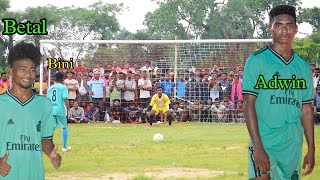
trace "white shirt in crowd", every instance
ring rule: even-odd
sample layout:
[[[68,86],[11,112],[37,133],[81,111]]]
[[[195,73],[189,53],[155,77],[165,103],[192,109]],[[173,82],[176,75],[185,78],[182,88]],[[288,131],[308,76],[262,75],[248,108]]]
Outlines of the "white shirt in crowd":
[[[124,91],[123,95],[123,99],[127,101],[134,101],[135,97],[135,91]],[[136,89],[136,82],[133,80],[125,80],[124,84],[124,88],[132,88]]]
[[[78,81],[74,79],[68,80],[70,79],[66,79],[65,78],[64,83],[68,88],[76,87],[78,90],[79,86]],[[68,90],[69,95],[68,98],[69,99],[76,99],[76,91],[74,91]]]
[[[142,78],[140,80],[139,78],[138,85],[139,86],[141,86],[145,88],[151,88],[152,86],[152,84],[150,80],[149,79],[145,80]],[[150,91],[148,91],[140,89],[140,98],[150,98]]]
[[[318,84],[319,78],[320,77],[315,77],[314,75],[313,80],[313,88],[316,89]]]

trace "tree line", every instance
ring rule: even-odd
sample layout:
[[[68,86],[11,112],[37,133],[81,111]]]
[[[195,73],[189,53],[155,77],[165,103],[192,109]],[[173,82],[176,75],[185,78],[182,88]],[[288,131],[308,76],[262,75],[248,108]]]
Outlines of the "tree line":
[[[22,39],[38,45],[41,39],[64,40],[69,40],[73,39],[82,40],[94,39],[113,40],[132,40],[175,39],[176,36],[180,39],[238,39],[261,38],[270,38],[267,29],[266,15],[272,7],[281,4],[289,4],[295,6],[298,12],[298,23],[306,22],[311,24],[313,28],[313,33],[308,37],[294,40],[294,49],[303,57],[311,63],[315,63],[319,60],[320,46],[320,8],[301,8],[301,0],[194,0],[149,0],[158,3],[158,8],[153,12],[149,12],[145,15],[144,24],[146,28],[133,33],[120,26],[119,22],[116,15],[126,10],[123,4],[112,4],[100,2],[96,2],[87,7],[83,8],[73,6],[60,8],[52,5],[40,7],[30,7],[23,11],[10,11],[10,0],[0,0],[0,17],[7,18],[13,18],[20,22],[28,21],[37,22],[43,18],[47,19],[48,36],[36,36],[4,35],[0,34],[0,67],[6,67],[6,55],[9,49],[13,47],[14,42]],[[77,58],[88,54],[93,47],[84,45],[63,45],[57,45],[56,52],[51,52],[61,57],[67,56],[61,49],[69,48],[77,50],[73,56]],[[0,24],[1,32],[4,24]]]

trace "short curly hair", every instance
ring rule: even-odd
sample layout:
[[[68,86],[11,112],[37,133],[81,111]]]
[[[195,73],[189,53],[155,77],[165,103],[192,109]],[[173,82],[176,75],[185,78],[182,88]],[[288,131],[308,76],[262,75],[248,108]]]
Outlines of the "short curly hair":
[[[274,9],[273,7],[269,13],[269,20],[270,24],[272,23],[275,17],[282,14],[286,14],[293,17],[296,24],[296,11],[295,7],[288,5],[278,5],[280,6],[275,6]]]
[[[40,65],[41,61],[41,55],[40,50],[30,43],[26,43],[23,41],[22,41],[18,43],[10,50],[8,57],[8,62],[11,68],[12,68],[15,62],[26,58],[31,60],[35,65],[37,67]]]

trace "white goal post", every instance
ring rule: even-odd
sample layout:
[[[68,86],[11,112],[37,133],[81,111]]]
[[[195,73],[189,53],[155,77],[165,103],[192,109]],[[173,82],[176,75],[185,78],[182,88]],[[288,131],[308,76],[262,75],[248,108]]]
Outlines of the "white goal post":
[[[185,70],[195,66],[201,66],[204,68],[209,68],[213,64],[217,64],[224,67],[234,67],[243,65],[248,56],[252,53],[266,45],[268,43],[272,42],[272,39],[209,39],[207,40],[40,40],[40,49],[42,54],[45,55],[45,47],[50,44],[52,45],[57,44],[85,44],[96,45],[98,46],[102,44],[108,45],[110,49],[122,46],[127,49],[121,52],[121,56],[113,57],[108,57],[110,58],[105,60],[109,63],[119,58],[126,58],[130,61],[136,58],[136,61],[156,60],[163,57],[168,61],[174,74],[174,80],[176,80],[178,70]],[[40,65],[40,93],[42,96],[43,90],[43,82],[44,72],[43,70],[44,66],[44,60]],[[130,47],[135,45],[140,47],[135,53]],[[48,71],[48,86],[50,86],[50,68]],[[157,47],[162,51],[160,52],[155,52]],[[131,56],[125,54],[126,52],[131,54]]]

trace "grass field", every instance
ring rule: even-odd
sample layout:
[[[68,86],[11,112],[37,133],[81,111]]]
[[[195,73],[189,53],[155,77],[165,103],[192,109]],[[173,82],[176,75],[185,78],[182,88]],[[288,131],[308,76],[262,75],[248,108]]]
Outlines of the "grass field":
[[[59,146],[60,153],[63,158],[62,166],[57,170],[54,169],[47,158],[45,158],[46,179],[99,179],[144,180],[171,179],[175,180],[192,179],[228,179],[236,180],[247,179],[247,148],[249,138],[245,124],[217,124],[213,123],[209,124],[197,123],[176,123],[172,128],[165,124],[156,124],[153,128],[148,129],[145,124],[91,124],[69,125],[69,144],[73,149],[69,152],[61,152],[62,141],[60,128],[55,134],[54,140]],[[316,153],[316,165],[312,174],[301,179],[306,180],[315,180],[320,179],[320,170],[318,165],[320,161],[319,153]],[[317,152],[319,148],[320,125],[315,127],[315,141]],[[164,142],[154,142],[152,139],[153,135],[158,132],[164,134]],[[304,143],[304,154],[306,150],[306,146]]]

